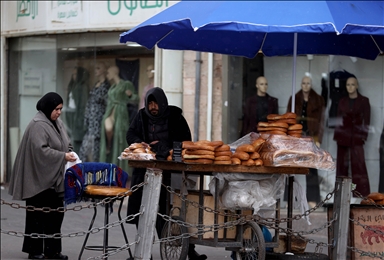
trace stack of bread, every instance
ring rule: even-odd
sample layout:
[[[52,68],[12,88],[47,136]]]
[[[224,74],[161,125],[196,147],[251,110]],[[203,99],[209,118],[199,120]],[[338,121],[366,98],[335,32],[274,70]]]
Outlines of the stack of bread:
[[[134,143],[129,146],[130,147],[125,148],[123,152],[121,154],[121,159],[140,160],[147,160],[156,159],[156,154],[152,151],[150,146],[148,144],[142,143]]]
[[[196,142],[188,141],[184,141],[182,145],[183,150],[182,155],[183,161],[186,163],[211,164],[213,164],[215,160],[216,156],[215,155],[215,149],[225,144],[221,141],[215,141],[201,140]]]
[[[380,205],[384,205],[384,194],[382,193],[375,192],[371,193],[364,199],[360,202],[360,204],[367,205],[376,205],[374,204]]]
[[[262,166],[264,162],[260,159],[260,155],[259,152],[262,146],[265,141],[264,139],[260,137],[254,141],[250,144],[242,144],[237,147],[231,158],[232,164],[250,166]]]
[[[214,153],[215,157],[214,164],[224,164],[229,165],[227,164],[232,164],[231,158],[232,156],[232,151],[230,150],[230,146],[226,144],[222,144],[222,145],[216,147]]]
[[[257,128],[258,132],[261,134],[269,134],[284,135],[288,135],[296,137],[301,137],[302,129],[302,125],[296,122],[296,114],[294,113],[289,112],[280,115],[278,114],[269,114],[267,117],[268,122],[259,122]]]

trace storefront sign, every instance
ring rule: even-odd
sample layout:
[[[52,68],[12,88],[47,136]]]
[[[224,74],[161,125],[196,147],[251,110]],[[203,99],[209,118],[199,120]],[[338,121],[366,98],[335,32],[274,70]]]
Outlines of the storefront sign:
[[[50,1],[22,0],[20,1],[1,1],[1,8],[8,11],[2,13],[2,35],[9,36],[27,35],[33,33],[37,33],[78,32],[90,30],[119,30],[124,31],[133,27],[179,1],[158,0],[154,1],[139,0],[99,1]]]
[[[41,71],[33,70],[27,70],[29,71],[25,71],[21,74],[22,76],[22,95],[37,96],[41,96],[42,92],[42,73]]]

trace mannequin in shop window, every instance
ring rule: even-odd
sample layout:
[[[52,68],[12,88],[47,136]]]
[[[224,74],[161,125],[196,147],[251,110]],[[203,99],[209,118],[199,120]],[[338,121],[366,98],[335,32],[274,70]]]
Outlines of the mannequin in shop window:
[[[83,139],[79,154],[80,159],[84,162],[99,162],[100,144],[101,124],[103,116],[106,110],[108,93],[109,88],[110,84],[106,77],[107,72],[107,68],[104,62],[97,62],[95,68],[95,76],[97,80],[93,89],[89,93],[89,98],[86,104],[84,119],[84,125],[87,129]]]
[[[251,132],[257,132],[257,124],[260,122],[267,122],[267,114],[278,114],[278,99],[267,94],[268,82],[266,78],[261,76],[256,79],[256,95],[252,96],[247,99],[245,107],[243,108],[244,114],[243,125],[242,129],[241,136],[243,136]]]
[[[141,95],[140,103],[139,105],[139,109],[144,108],[145,104],[145,100],[146,94],[148,91],[154,87],[154,67],[153,65],[149,65],[146,70],[146,74],[148,78],[149,84],[145,86]]]
[[[138,102],[138,96],[132,83],[129,81],[122,80],[119,75],[119,68],[116,66],[111,66],[107,72],[107,78],[111,83],[108,93],[108,98],[106,110],[102,120],[101,130],[100,151],[100,156],[99,161],[113,163],[127,171],[128,171],[127,160],[119,160],[118,158],[126,147],[125,135],[127,130],[129,127],[129,116],[127,108],[127,102]]]
[[[356,191],[366,197],[370,192],[369,180],[366,166],[363,145],[367,139],[370,122],[370,106],[369,99],[358,92],[358,80],[354,77],[347,78],[346,87],[348,96],[341,99],[338,105],[337,117],[341,122],[335,127],[334,139],[337,143],[337,159],[336,176],[348,176],[349,165],[351,167],[352,181],[356,186]]]
[[[322,140],[324,128],[324,116],[325,110],[324,99],[312,89],[312,79],[308,76],[302,77],[301,86],[301,90],[296,93],[294,111],[297,116],[297,122],[303,125],[302,136],[307,136],[312,137],[316,145],[320,147]],[[306,177],[306,187],[307,199],[311,207],[320,202],[320,193],[318,171],[311,168],[309,173]],[[291,112],[292,102],[292,96],[288,103],[287,112]]]
[[[68,127],[68,131],[70,135],[75,152],[79,153],[81,145],[86,129],[84,126],[84,118],[86,103],[88,98],[89,76],[89,72],[85,68],[81,67],[76,67],[73,71],[68,87],[68,95],[67,100],[68,107],[66,110],[66,122]]]

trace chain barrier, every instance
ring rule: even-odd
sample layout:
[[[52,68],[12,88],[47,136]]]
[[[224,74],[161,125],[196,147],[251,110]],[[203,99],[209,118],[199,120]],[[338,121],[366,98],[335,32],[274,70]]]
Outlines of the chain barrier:
[[[358,253],[362,256],[365,256],[377,259],[384,259],[384,255],[380,255],[376,253],[367,252],[356,248],[354,247],[347,246],[348,249],[354,252]]]
[[[47,207],[38,208],[33,206],[24,206],[17,203],[12,202],[12,203],[6,201],[2,199],[0,199],[0,205],[6,205],[12,207],[10,208],[19,209],[24,209],[28,211],[40,211],[44,213],[57,212],[64,213],[68,211],[79,211],[83,209],[92,209],[98,206],[99,205],[105,205],[115,201],[115,200],[124,198],[128,196],[132,191],[132,193],[136,191],[141,187],[147,184],[146,182],[143,182],[139,184],[134,186],[129,190],[125,192],[120,193],[113,197],[109,197],[102,200],[85,205],[78,205],[71,208],[61,207],[54,209]]]
[[[228,213],[224,211],[218,211],[208,207],[199,204],[198,202],[189,200],[181,194],[174,191],[172,187],[163,185],[169,193],[176,195],[181,201],[188,202],[192,206],[203,210],[209,213],[220,215],[226,217],[238,218],[238,221],[226,222],[222,224],[213,225],[209,226],[204,226],[204,230],[208,228],[207,232],[211,232],[212,230],[216,230],[217,226],[221,226],[225,228],[230,228],[235,226],[239,224],[243,224],[250,221],[254,221],[258,224],[266,226],[282,233],[286,233],[287,235],[296,236],[306,241],[311,244],[316,244],[316,251],[322,251],[322,247],[333,247],[333,244],[329,244],[321,242],[317,242],[313,239],[309,239],[303,236],[316,233],[322,230],[331,226],[336,219],[330,220],[320,227],[309,231],[302,231],[296,232],[291,229],[279,227],[279,224],[301,219],[309,215],[316,210],[324,205],[324,204],[331,199],[337,190],[336,187],[331,193],[327,194],[324,200],[320,202],[314,207],[306,211],[302,214],[295,215],[291,218],[281,218],[280,220],[273,218],[264,218],[260,216],[256,215],[252,215],[252,218],[248,215],[239,214],[230,212]],[[176,220],[173,219],[165,215],[157,214],[163,217],[167,221],[175,222],[181,226],[199,228],[201,229],[201,225],[193,225]],[[177,237],[172,237],[172,240],[178,239],[184,236],[179,236]],[[192,235],[201,234],[198,232]]]
[[[357,197],[362,199],[363,200],[369,201],[367,202],[370,203],[366,205],[373,206],[374,206],[380,209],[384,209],[384,205],[379,205],[377,204],[373,201],[367,197],[364,196],[356,190],[352,190],[353,194],[357,196]]]

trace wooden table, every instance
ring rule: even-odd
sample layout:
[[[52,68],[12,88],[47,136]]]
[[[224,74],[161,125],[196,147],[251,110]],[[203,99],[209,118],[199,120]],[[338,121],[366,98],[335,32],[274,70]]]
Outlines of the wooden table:
[[[282,167],[260,166],[229,165],[205,164],[195,164],[171,161],[151,160],[128,160],[129,166],[137,168],[152,168],[164,170],[169,170],[173,172],[187,172],[188,174],[211,175],[215,172],[226,173],[238,173],[261,174],[289,174],[288,191],[288,202],[287,217],[292,219],[293,201],[293,184],[294,178],[292,175],[298,174],[305,175],[309,173],[309,169],[302,167]],[[291,239],[289,235],[287,237],[287,251],[291,251]],[[292,221],[288,221],[287,226],[288,229],[292,229]],[[203,182],[201,182],[199,187],[203,187]]]

